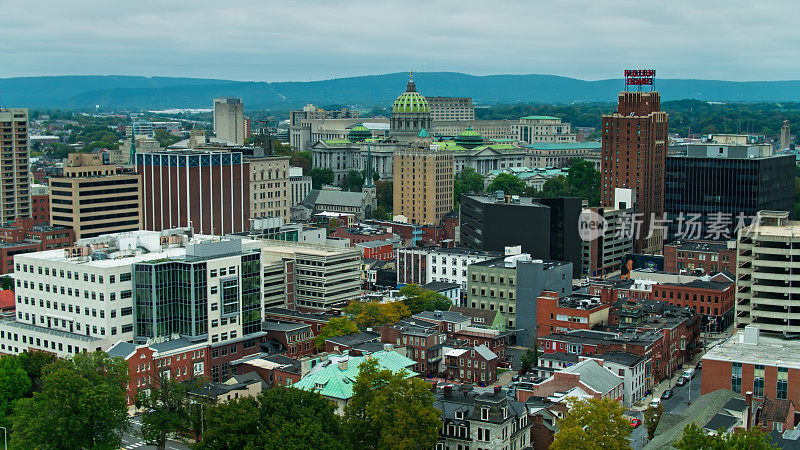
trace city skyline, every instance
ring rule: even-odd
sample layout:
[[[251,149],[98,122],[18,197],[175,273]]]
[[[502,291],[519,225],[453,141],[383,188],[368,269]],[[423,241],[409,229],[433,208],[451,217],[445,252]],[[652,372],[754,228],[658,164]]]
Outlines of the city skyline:
[[[0,36],[16,44],[0,51],[4,62],[0,77],[63,75],[107,75],[182,76],[260,81],[309,81],[360,75],[398,72],[412,68],[416,71],[454,71],[477,75],[498,74],[552,74],[588,80],[616,78],[623,67],[654,67],[662,78],[695,78],[739,81],[796,79],[799,51],[787,43],[791,41],[791,14],[779,14],[792,4],[773,0],[754,10],[742,2],[672,2],[669,7],[628,1],[598,3],[576,0],[568,4],[528,4],[503,0],[486,9],[476,2],[387,3],[369,7],[356,2],[289,4],[241,3],[237,5],[179,2],[164,3],[144,2],[134,9],[119,9],[110,14],[106,3],[63,4],[47,1],[35,12],[26,5],[6,5],[0,21]],[[757,65],[741,55],[759,55]],[[26,30],[25,40],[19,38],[18,30]]]

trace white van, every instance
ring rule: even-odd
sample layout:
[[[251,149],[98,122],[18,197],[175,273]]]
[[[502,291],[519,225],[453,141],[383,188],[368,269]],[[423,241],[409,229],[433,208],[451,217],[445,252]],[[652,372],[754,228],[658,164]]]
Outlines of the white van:
[[[695,369],[691,368],[684,370],[683,374],[681,375],[684,377],[688,380],[693,378],[695,373]]]

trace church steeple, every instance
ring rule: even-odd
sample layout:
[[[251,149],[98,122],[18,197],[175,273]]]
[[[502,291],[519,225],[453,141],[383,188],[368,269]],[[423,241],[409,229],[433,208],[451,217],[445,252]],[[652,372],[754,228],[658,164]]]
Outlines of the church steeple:
[[[365,166],[364,187],[374,187],[373,173],[371,157],[371,149],[368,143],[368,148]]]

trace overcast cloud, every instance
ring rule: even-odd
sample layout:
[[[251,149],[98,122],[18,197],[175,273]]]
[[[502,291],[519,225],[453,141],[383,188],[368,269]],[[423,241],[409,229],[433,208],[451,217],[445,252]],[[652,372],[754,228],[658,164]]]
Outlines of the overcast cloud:
[[[28,1],[0,0],[0,77],[77,74],[179,76],[265,81],[308,80],[403,71],[454,71],[475,74],[554,74],[593,80],[620,76],[624,67],[656,68],[660,78],[704,78],[734,80],[775,80],[800,79],[799,0],[507,0],[438,0],[428,1],[334,0],[266,1],[142,0],[121,2],[105,0],[50,0]]]

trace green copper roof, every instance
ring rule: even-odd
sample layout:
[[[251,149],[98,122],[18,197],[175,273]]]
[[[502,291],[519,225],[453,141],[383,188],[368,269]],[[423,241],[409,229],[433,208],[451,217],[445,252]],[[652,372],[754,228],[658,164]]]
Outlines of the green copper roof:
[[[467,129],[454,138],[455,142],[459,145],[466,148],[473,148],[481,145],[483,141],[483,137],[476,131],[469,126]]]
[[[531,116],[527,116],[521,118],[523,119],[534,120],[562,120],[558,117],[541,115],[535,115]]]
[[[416,91],[414,80],[409,80],[406,91],[398,96],[393,105],[392,113],[429,113],[430,111],[427,101],[424,96]]]
[[[353,396],[353,384],[359,372],[358,366],[367,358],[366,356],[350,357],[343,355],[344,359],[348,358],[346,368],[342,369],[337,362],[331,362],[326,366],[311,372],[292,386],[299,389],[315,392],[328,397],[346,400]],[[368,356],[377,359],[379,369],[384,370],[388,369],[395,373],[406,370],[406,379],[419,375],[408,368],[414,365],[414,361],[394,351],[380,351]],[[322,363],[317,360],[317,366]]]
[[[371,131],[361,123],[359,123],[352,128],[351,128],[348,134],[348,139],[353,142],[359,142],[372,137]]]
[[[421,129],[417,136],[417,137],[424,138],[428,138],[430,137],[429,134],[425,128]]]

